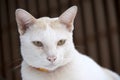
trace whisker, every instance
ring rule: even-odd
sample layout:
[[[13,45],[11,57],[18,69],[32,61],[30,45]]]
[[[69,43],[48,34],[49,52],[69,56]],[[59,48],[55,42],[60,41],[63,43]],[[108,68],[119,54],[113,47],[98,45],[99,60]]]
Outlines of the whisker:
[[[21,64],[20,64],[16,66],[12,69],[15,70],[21,67]]]

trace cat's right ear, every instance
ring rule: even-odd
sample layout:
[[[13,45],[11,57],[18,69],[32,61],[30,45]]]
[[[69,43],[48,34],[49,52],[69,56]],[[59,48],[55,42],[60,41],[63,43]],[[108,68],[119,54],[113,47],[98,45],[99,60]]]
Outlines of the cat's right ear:
[[[16,19],[18,27],[18,32],[19,30],[20,35],[23,35],[29,27],[30,26],[35,23],[35,19],[36,20],[31,14],[26,11],[22,9],[17,9],[15,13],[16,15]]]

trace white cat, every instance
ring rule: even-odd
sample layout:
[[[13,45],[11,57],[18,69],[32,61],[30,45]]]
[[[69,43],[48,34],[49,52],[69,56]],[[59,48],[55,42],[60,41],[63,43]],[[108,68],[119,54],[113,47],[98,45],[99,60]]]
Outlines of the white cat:
[[[17,9],[16,12],[16,18],[18,26],[18,30],[20,34],[21,50],[21,52],[23,59],[21,72],[22,76],[22,80],[120,80],[120,76],[113,72],[101,67],[90,58],[78,52],[75,48],[73,43],[73,39],[72,34],[73,36],[73,30],[74,26],[73,25],[74,19],[76,15],[77,11],[77,7],[75,5],[64,12],[60,17],[56,18],[43,17],[38,19],[35,18],[30,14],[24,10],[20,9]]]

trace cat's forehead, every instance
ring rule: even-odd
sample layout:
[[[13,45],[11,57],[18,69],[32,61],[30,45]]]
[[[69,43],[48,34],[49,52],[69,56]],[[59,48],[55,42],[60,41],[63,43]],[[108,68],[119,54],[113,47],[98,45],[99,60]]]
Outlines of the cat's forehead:
[[[40,17],[42,18],[38,18],[37,21],[40,22],[50,23],[50,22],[58,20],[58,18],[54,18],[46,17]]]
[[[54,18],[45,17],[37,19],[36,23],[32,26],[30,28],[26,34],[32,37],[33,38],[39,39],[40,37],[40,39],[43,38],[50,40],[51,39],[47,39],[49,38],[53,39],[52,38],[54,39],[55,37],[59,39],[60,38],[64,36],[65,38],[65,34],[66,36],[69,32],[65,30],[67,30],[65,26],[64,24],[63,26],[63,24],[59,22],[58,18]]]
[[[62,26],[66,26],[64,24],[60,23],[59,19],[57,18],[51,18],[47,17],[43,17],[38,19],[37,20],[35,24],[35,26],[42,29],[42,30],[46,30],[47,28],[51,28],[57,30],[59,30],[64,28],[66,28]],[[62,28],[61,29],[61,27],[62,27]]]

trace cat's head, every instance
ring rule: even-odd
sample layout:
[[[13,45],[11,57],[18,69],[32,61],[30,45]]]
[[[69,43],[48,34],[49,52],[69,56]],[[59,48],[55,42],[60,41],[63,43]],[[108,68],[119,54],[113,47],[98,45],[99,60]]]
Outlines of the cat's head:
[[[29,65],[36,68],[44,68],[49,70],[53,70],[57,68],[66,64],[71,61],[72,57],[72,53],[71,53],[74,48],[73,39],[72,40],[73,27],[74,29],[73,25],[74,19],[76,15],[77,11],[77,7],[75,5],[64,12],[60,17],[56,18],[43,17],[38,19],[35,18],[30,14],[24,10],[22,9],[17,9],[16,12],[16,19],[18,26],[18,30],[20,34],[21,49],[21,53],[24,61]]]

